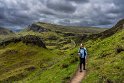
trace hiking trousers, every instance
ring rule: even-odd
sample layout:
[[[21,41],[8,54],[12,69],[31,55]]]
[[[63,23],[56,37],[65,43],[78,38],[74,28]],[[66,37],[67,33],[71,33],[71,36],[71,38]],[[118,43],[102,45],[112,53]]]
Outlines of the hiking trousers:
[[[83,65],[83,70],[85,70],[85,58],[81,58],[80,56],[80,69],[82,72],[82,63]]]

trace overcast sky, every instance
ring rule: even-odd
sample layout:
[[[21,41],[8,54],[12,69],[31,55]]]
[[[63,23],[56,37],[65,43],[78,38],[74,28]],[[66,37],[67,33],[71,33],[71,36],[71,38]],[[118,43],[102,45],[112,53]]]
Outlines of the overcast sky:
[[[123,18],[124,18],[124,0],[0,0],[0,26],[16,29],[22,28],[31,24],[34,22],[42,21],[43,22],[53,23],[58,24],[65,25],[69,25],[74,26],[72,25],[79,26],[95,26],[106,27],[110,27],[116,23],[119,20]]]

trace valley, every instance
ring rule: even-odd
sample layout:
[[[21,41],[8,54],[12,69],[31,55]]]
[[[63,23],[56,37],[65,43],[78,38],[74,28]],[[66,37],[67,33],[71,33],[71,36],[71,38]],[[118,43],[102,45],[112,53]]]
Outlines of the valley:
[[[87,71],[86,75],[82,82],[85,83],[99,83],[103,82],[108,83],[124,82],[123,78],[124,72],[124,67],[122,66],[124,56],[123,55],[124,51],[123,46],[124,41],[123,40],[123,36],[124,32],[123,27],[124,22],[121,19],[115,26],[110,29],[101,28],[89,27],[83,27],[63,26],[40,22],[35,23],[29,26],[23,30],[19,32],[16,32],[11,35],[6,35],[4,34],[0,35],[0,82],[5,83],[9,82],[26,83],[68,83],[76,71],[78,66],[78,57],[77,53],[80,43],[82,43],[83,42],[88,50]]]

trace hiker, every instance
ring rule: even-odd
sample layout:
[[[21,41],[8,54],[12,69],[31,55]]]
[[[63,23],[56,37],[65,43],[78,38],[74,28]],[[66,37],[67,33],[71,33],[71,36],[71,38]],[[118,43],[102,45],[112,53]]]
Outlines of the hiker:
[[[87,55],[87,51],[85,47],[84,48],[84,44],[81,44],[78,52],[80,59],[80,72],[82,72],[82,63],[83,65],[83,70],[85,70],[85,62]]]

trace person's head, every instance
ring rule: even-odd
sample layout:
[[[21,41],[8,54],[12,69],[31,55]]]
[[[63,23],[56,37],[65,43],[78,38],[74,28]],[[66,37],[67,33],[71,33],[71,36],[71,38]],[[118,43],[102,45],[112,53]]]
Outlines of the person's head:
[[[84,44],[81,43],[80,46],[82,49],[84,46]]]

